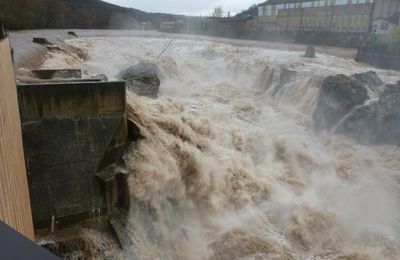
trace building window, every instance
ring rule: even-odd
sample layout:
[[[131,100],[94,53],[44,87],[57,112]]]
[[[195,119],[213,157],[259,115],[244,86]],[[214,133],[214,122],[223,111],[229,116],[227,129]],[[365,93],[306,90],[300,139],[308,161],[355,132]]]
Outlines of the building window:
[[[281,10],[285,9],[285,8],[284,4],[281,4],[276,6],[277,10]]]
[[[325,0],[321,0],[319,1],[318,2],[318,7],[322,7],[326,6],[326,1]]]
[[[263,8],[261,5],[258,9],[258,16],[262,16],[263,14]]]
[[[292,9],[295,8],[295,3],[292,3],[288,4],[288,9]]]
[[[352,1],[358,4],[368,4],[373,3],[373,0],[358,0],[354,1],[354,0]]]
[[[336,5],[347,5],[348,4],[348,0],[336,0],[335,6]]]
[[[272,15],[275,16],[277,15],[278,11],[277,12],[277,7],[278,6],[274,5],[270,8],[272,8]]]
[[[266,9],[266,15],[268,16],[272,16],[272,6],[267,6]]]
[[[381,26],[381,30],[388,30],[389,28],[389,23],[387,22],[382,22]]]
[[[302,8],[311,8],[312,6],[312,2],[304,2],[302,6],[304,7]]]

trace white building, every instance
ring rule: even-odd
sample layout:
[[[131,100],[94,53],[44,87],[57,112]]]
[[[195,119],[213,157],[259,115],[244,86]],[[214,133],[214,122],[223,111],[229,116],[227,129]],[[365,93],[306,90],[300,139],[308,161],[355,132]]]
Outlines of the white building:
[[[395,28],[399,26],[400,22],[400,13],[398,13],[388,18],[378,18],[373,20],[372,23],[373,33],[379,35],[389,35]]]

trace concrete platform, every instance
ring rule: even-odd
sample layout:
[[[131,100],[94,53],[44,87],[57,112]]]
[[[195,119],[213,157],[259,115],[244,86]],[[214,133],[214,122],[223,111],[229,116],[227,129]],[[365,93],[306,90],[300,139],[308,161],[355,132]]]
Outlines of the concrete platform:
[[[104,214],[107,206],[102,185],[95,177],[96,173],[122,158],[127,140],[125,82],[78,82],[80,83],[56,84],[51,83],[23,85],[18,85],[18,95],[25,155],[27,162],[27,168],[34,225],[36,229],[49,228],[53,218],[58,225],[69,225],[88,218]]]

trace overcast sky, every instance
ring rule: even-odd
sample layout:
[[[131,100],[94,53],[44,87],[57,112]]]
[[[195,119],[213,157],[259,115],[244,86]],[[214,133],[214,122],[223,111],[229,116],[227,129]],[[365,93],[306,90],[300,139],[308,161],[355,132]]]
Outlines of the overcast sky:
[[[260,0],[194,0],[102,0],[108,2],[122,6],[128,7],[132,7],[138,9],[149,12],[158,12],[178,14],[195,15],[207,15],[211,14],[214,7],[218,6],[222,6],[225,13],[229,11],[233,14],[240,12],[242,10],[246,9],[255,3],[260,3],[264,1]]]

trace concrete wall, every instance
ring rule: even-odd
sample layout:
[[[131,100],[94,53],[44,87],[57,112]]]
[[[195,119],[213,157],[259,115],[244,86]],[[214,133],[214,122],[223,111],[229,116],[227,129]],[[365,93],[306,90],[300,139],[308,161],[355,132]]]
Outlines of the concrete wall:
[[[34,224],[36,229],[48,228],[53,216],[60,226],[75,223],[82,220],[102,214],[106,207],[104,193],[101,186],[94,174],[123,156],[127,135],[125,109],[126,105],[124,82],[95,82],[93,83],[45,84],[22,85],[18,86],[18,94],[22,125],[25,154],[29,176],[30,195],[31,199]]]
[[[20,121],[17,100],[17,94],[11,57],[9,39],[0,41],[0,219],[29,238],[34,240],[31,209],[29,198],[28,186],[22,140]]]
[[[357,54],[356,61],[358,62],[365,63],[372,66],[384,69],[387,69],[396,70],[400,71],[400,56],[388,55],[376,54],[372,53],[360,52]]]

